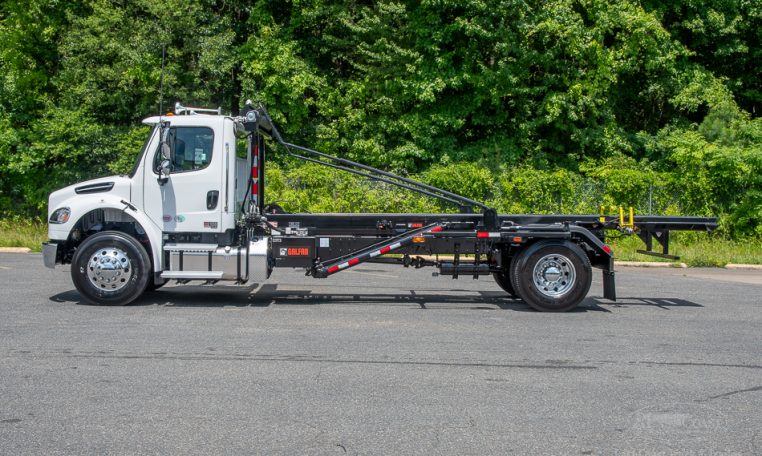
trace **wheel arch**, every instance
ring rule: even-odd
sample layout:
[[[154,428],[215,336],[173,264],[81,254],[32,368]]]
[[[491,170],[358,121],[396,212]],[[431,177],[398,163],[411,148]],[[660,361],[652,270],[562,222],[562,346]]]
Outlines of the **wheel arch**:
[[[576,226],[571,226],[572,240],[582,248],[588,256],[592,266],[606,270],[613,270],[613,252],[603,241],[588,230],[582,227]]]
[[[72,251],[88,237],[98,232],[107,231],[119,231],[134,237],[144,246],[149,255],[154,271],[159,270],[163,267],[161,251],[161,231],[157,229],[154,223],[144,213],[134,206],[121,200],[98,198],[97,204],[80,204],[80,209],[76,211],[82,214],[71,226],[66,241],[66,249],[69,253],[68,258],[64,257],[64,262],[70,262]],[[72,213],[76,210],[73,206]]]

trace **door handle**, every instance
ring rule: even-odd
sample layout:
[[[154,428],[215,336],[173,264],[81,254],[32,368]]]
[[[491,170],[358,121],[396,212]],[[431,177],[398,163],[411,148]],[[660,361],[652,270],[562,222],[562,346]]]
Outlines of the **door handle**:
[[[206,203],[207,207],[208,210],[212,210],[216,208],[218,204],[219,198],[219,191],[214,190],[208,192],[207,195]]]

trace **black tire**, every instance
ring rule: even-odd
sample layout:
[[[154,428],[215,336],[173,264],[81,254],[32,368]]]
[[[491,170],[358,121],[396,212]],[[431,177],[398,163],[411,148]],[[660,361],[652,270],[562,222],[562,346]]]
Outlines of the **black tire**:
[[[523,252],[521,252],[515,256],[514,256],[509,266],[509,272],[508,276],[509,282],[516,296],[522,299],[521,295],[518,290],[519,290],[517,282],[517,277],[514,273],[515,265],[518,264]]]
[[[157,290],[162,287],[167,283],[166,281],[162,283],[158,284],[156,284],[151,276],[153,274],[149,274],[149,279],[147,283],[145,291],[148,292],[152,292]]]
[[[498,285],[512,297],[517,297],[516,293],[512,285],[510,280],[510,276],[509,272],[493,272],[492,274],[495,281]]]
[[[513,262],[513,257],[508,256],[505,252],[500,252],[497,254],[502,255],[501,272],[493,272],[492,275],[496,283],[513,298],[518,297],[511,280],[510,267]]]
[[[531,246],[514,258],[511,269],[510,278],[516,292],[528,305],[537,310],[547,312],[564,312],[573,309],[586,297],[592,283],[592,269],[589,259],[579,246],[569,241],[542,241]],[[535,278],[535,269],[543,273]]]
[[[72,260],[71,272],[73,283],[84,299],[92,304],[113,306],[126,305],[138,298],[146,289],[149,279],[151,268],[150,259],[144,247],[132,237],[122,232],[104,231],[88,237],[77,249]]]

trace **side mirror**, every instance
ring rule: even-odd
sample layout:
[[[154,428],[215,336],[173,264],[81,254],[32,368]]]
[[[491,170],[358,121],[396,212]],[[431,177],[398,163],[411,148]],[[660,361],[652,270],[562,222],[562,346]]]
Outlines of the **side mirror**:
[[[158,179],[160,185],[164,185],[168,180],[171,170],[171,149],[169,145],[169,135],[170,129],[167,121],[161,125],[160,147],[161,161],[156,171],[161,175]]]

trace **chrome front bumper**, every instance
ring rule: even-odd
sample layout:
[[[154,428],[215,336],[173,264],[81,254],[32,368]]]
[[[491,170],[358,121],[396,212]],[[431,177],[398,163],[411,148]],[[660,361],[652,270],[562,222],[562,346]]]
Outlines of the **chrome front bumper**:
[[[58,247],[58,243],[48,243],[42,243],[42,251],[43,261],[45,266],[52,269],[55,268]]]

